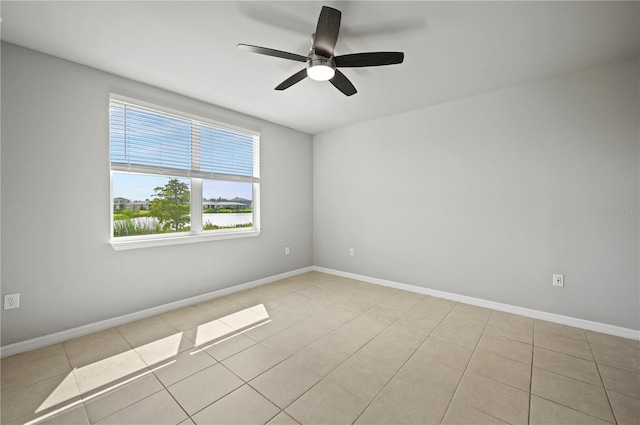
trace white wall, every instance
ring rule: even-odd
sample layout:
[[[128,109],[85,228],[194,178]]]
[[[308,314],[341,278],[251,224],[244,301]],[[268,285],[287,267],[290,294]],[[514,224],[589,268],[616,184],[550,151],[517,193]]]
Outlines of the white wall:
[[[312,137],[305,134],[13,45],[2,43],[2,178],[2,293],[20,292],[22,305],[16,310],[2,311],[2,346],[7,345],[239,284],[312,265]],[[262,234],[258,237],[115,252],[109,244],[109,217],[108,103],[111,92],[261,131],[261,216]],[[291,246],[291,256],[284,256],[284,246]]]
[[[639,303],[639,70],[638,59],[602,68],[526,84],[316,135],[313,144],[314,228],[314,265],[640,330]],[[565,274],[565,288],[551,286],[552,273]],[[349,247],[355,247],[355,257],[349,257]]]

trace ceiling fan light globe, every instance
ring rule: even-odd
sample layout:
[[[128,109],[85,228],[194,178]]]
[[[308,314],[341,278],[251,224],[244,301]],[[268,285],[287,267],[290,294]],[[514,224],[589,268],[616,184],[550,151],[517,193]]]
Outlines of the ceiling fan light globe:
[[[319,81],[325,81],[329,80],[333,78],[335,74],[335,69],[330,66],[324,65],[315,65],[307,68],[307,73],[308,77],[314,80]]]

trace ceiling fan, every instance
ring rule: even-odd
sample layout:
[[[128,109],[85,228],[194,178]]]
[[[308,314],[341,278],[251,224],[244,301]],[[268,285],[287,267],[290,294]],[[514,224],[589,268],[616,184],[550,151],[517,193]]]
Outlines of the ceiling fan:
[[[404,53],[400,52],[376,52],[349,54],[334,57],[334,50],[340,29],[341,15],[340,11],[331,7],[323,6],[318,21],[316,30],[311,39],[311,48],[307,56],[268,48],[244,44],[238,44],[238,49],[260,54],[306,63],[306,67],[288,78],[275,88],[275,90],[284,90],[299,82],[308,76],[312,79],[320,81],[329,81],[346,96],[350,96],[358,92],[350,81],[338,68],[379,66],[403,63]]]

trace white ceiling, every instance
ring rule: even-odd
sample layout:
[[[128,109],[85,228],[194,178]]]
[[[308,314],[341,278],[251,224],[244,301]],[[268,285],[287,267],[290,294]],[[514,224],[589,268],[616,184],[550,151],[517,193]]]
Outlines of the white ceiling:
[[[637,56],[640,52],[639,2],[335,2],[225,2],[199,1],[126,2],[122,1],[47,2],[1,1],[2,40],[86,65],[313,134],[351,124],[489,91],[515,84],[601,65]],[[405,51],[405,63],[393,66],[342,70],[360,92],[347,98],[329,83],[306,79],[283,92],[272,90],[276,85],[305,66],[300,63],[236,50],[237,43],[253,44],[306,55],[322,4],[342,10],[342,24],[335,55],[371,51]]]

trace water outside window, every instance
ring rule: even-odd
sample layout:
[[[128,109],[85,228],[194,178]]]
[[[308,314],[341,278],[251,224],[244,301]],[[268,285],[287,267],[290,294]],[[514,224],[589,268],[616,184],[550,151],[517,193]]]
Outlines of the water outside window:
[[[210,180],[203,180],[202,184],[203,198],[203,213],[202,222],[204,231],[236,228],[253,227],[253,189],[251,183]]]

